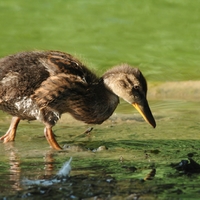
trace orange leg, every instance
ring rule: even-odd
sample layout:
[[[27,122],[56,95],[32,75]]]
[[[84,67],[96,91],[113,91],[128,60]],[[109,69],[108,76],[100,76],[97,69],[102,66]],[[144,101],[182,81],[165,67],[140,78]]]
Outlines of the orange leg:
[[[54,134],[51,127],[45,127],[44,132],[44,134],[48,142],[53,149],[57,150],[61,150],[62,149],[57,142],[54,136]]]
[[[0,136],[0,140],[3,140],[3,143],[8,143],[6,142],[14,141],[16,134],[17,127],[20,121],[20,118],[18,117],[13,117],[11,121],[10,127],[9,128],[5,135],[4,134],[1,138]]]

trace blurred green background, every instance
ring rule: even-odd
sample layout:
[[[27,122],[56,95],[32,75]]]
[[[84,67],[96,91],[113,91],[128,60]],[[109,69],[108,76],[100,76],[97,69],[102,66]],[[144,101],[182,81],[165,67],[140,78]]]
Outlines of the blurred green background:
[[[200,74],[200,1],[182,0],[125,0],[127,1],[115,0],[55,0],[50,1],[44,0],[8,0],[4,1],[0,1],[0,57],[21,51],[34,50],[45,50],[50,49],[64,51],[73,54],[83,61],[88,67],[93,68],[101,75],[106,69],[118,64],[127,62],[129,64],[140,68],[149,81],[156,82],[188,80],[199,80]]]

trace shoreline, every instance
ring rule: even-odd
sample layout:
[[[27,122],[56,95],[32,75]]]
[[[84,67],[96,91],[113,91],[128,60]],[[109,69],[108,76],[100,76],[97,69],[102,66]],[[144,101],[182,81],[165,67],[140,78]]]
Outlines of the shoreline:
[[[176,99],[187,100],[200,101],[200,81],[175,81],[171,82],[153,83],[149,82],[148,86],[148,90],[147,94],[148,96],[148,100],[152,100],[171,99]]]

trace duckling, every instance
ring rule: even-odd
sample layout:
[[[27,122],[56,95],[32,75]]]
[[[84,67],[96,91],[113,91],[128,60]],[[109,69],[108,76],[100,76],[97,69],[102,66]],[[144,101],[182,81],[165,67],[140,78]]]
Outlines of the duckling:
[[[77,59],[71,55],[67,53],[56,51],[33,51],[29,52],[24,52],[9,56],[0,59],[0,110],[1,110],[13,116],[8,131],[0,139],[5,143],[15,140],[16,132],[20,120],[39,120],[45,125],[44,134],[48,142],[53,149],[60,150],[62,149],[55,139],[52,128],[60,118],[63,113],[70,113],[76,119],[89,124],[101,124],[111,116],[119,103],[119,98],[123,99],[135,107],[146,121],[155,128],[156,123],[150,109],[146,98],[147,92],[147,83],[142,73],[138,68],[134,68],[126,64],[114,67],[109,70],[100,78],[93,73]]]

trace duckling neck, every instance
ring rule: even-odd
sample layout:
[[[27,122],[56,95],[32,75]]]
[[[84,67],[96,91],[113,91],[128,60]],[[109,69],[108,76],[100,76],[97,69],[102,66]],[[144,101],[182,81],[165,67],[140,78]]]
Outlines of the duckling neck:
[[[72,102],[76,103],[74,105],[80,105],[74,107],[71,104],[70,109],[68,112],[72,114],[72,116],[78,120],[84,121],[85,122],[89,124],[100,124],[102,123],[111,116],[119,103],[119,97],[116,95],[106,87],[103,81],[103,79],[100,79],[99,83],[92,86],[90,88],[86,94],[82,98],[76,99],[77,100]]]
[[[120,93],[122,93],[119,87],[117,87],[116,79],[117,77],[114,79],[113,80],[113,75],[107,74],[109,75],[105,74],[104,73],[103,80],[104,84],[107,89],[107,90],[119,97],[123,97],[124,96]]]

